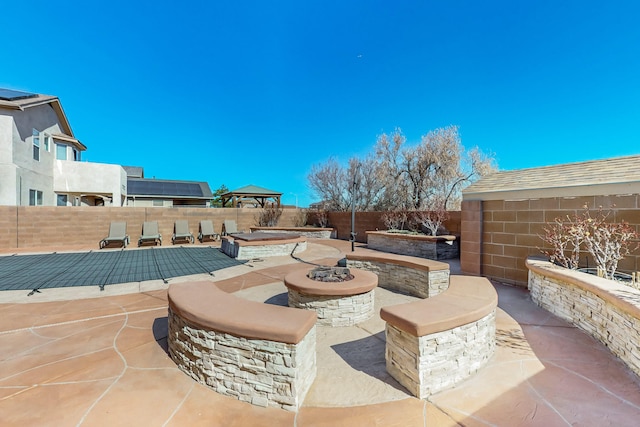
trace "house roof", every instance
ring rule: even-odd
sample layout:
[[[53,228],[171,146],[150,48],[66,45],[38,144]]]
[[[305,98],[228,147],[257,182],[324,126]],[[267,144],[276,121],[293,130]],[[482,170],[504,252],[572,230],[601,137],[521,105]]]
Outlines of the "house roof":
[[[125,171],[128,177],[137,178],[144,178],[144,171],[143,167],[133,166],[122,166]]]
[[[485,200],[509,198],[555,197],[621,194],[640,193],[640,155],[629,156],[557,165],[508,171],[499,171],[482,178],[463,190],[463,198],[467,200],[476,199]]]
[[[212,199],[212,194],[207,182],[186,181],[166,180],[137,178],[127,177],[127,192],[128,196],[139,196],[187,199]]]
[[[247,185],[232,191],[222,194],[222,196],[232,195],[253,196],[281,196],[283,193],[271,190],[261,187],[253,185]]]
[[[0,96],[0,108],[14,110],[24,111],[29,108],[47,104],[50,104],[56,113],[60,122],[62,130],[65,135],[75,139],[73,132],[60,102],[58,98],[54,96],[16,91],[0,88],[0,93],[6,93],[10,96]],[[85,146],[80,143],[80,145]]]

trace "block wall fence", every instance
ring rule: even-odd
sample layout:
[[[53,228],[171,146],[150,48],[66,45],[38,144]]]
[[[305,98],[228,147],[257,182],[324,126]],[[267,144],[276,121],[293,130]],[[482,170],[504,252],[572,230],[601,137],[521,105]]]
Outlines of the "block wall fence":
[[[131,244],[135,246],[142,230],[143,221],[158,221],[159,230],[163,237],[163,246],[170,246],[175,220],[188,220],[190,230],[197,238],[199,220],[212,220],[216,232],[221,232],[222,224],[225,219],[235,220],[239,230],[249,231],[250,227],[256,225],[259,209],[249,208],[218,208],[104,207],[82,206],[76,207],[16,206],[0,206],[0,249],[22,249],[50,247],[87,248],[98,249],[98,242],[108,235],[110,222],[115,221],[126,221]],[[298,209],[284,209],[280,221],[281,226],[293,226],[298,213]]]
[[[541,236],[547,223],[557,218],[582,212],[586,204],[594,214],[601,205],[604,210],[612,209],[611,222],[626,221],[640,232],[640,195],[630,195],[608,196],[560,197],[522,200],[467,200],[462,203],[461,238],[461,252],[460,261],[462,271],[467,274],[480,275],[505,283],[526,287],[528,270],[524,264],[528,256],[542,256],[541,249],[545,248]],[[619,262],[619,271],[640,271],[640,250]],[[593,260],[584,252],[581,256],[581,265],[594,266]]]

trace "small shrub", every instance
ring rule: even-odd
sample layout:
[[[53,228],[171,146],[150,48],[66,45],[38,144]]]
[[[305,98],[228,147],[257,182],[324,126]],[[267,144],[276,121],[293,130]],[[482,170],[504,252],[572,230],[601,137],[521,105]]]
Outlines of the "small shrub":
[[[552,250],[543,250],[542,252],[549,256],[550,260],[567,268],[577,269],[581,250],[583,248],[592,256],[598,269],[605,278],[613,279],[615,275],[619,261],[636,250],[639,246],[638,238],[640,237],[634,228],[624,221],[617,223],[606,222],[611,213],[611,209],[604,211],[601,206],[594,217],[586,205],[582,214],[555,219],[555,221],[544,228],[545,234],[541,236],[542,240],[550,245]]]
[[[407,210],[401,209],[395,209],[397,210],[386,211],[382,216],[382,220],[387,230],[403,230],[407,223],[409,218],[409,214]]]
[[[294,226],[297,227],[303,227],[307,225],[308,215],[308,211],[305,209],[298,209],[294,218]]]
[[[271,203],[266,206],[259,212],[258,217],[256,221],[259,226],[268,227],[272,227],[277,225],[280,217],[282,214],[282,209],[275,205],[276,204]]]

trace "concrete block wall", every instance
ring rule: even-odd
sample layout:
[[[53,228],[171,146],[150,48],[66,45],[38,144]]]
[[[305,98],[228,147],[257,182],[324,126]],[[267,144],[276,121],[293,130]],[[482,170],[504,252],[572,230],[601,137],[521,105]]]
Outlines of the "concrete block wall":
[[[234,219],[240,230],[249,231],[251,227],[256,225],[259,209],[245,208],[153,208],[131,207],[96,207],[0,206],[0,250],[51,247],[74,249],[98,248],[99,241],[108,235],[109,226],[112,221],[127,221],[127,230],[132,244],[136,243],[141,233],[143,221],[158,221],[159,230],[163,237],[163,245],[171,245],[174,222],[181,219],[189,222],[190,231],[197,237],[199,220],[212,220],[216,232],[221,232],[224,219]],[[285,208],[279,222],[280,226],[293,226],[298,210]]]
[[[543,242],[540,236],[544,234],[544,226],[557,218],[582,212],[585,204],[594,212],[600,205],[605,209],[613,207],[613,215],[610,219],[614,222],[625,220],[640,231],[640,195],[635,195],[610,196],[559,197],[543,199],[464,201],[463,206],[461,249],[461,269],[466,274],[479,274],[498,281],[523,287],[527,286],[527,269],[524,262],[530,255],[542,256]],[[619,270],[640,271],[640,251],[619,262]],[[581,264],[595,266],[585,251],[581,257]]]

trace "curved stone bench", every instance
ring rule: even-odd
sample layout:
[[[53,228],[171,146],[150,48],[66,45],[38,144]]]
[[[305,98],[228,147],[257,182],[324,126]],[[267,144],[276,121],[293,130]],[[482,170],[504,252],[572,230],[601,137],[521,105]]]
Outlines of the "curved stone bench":
[[[372,317],[374,313],[375,288],[378,284],[378,278],[375,273],[363,270],[352,269],[351,274],[355,277],[351,280],[342,282],[325,282],[313,280],[307,277],[308,270],[293,271],[285,276],[284,283],[288,290],[288,303],[290,307],[313,310],[317,313],[317,324],[332,326],[351,326],[364,321]]]
[[[495,316],[498,298],[495,289],[486,278],[467,276],[451,276],[449,288],[436,297],[382,308],[380,314],[382,319],[386,321],[386,366],[388,373],[418,398],[423,398],[440,391],[452,387],[470,376],[487,363],[495,349]]]
[[[169,331],[168,338],[169,353],[179,368],[197,381],[208,386],[218,392],[260,406],[272,406],[294,411],[299,408],[316,375],[316,316],[313,312],[249,301],[224,292],[213,283],[203,282],[172,283],[168,290],[169,311],[168,316]]]
[[[541,307],[581,329],[607,346],[611,352],[620,358],[634,373],[640,376],[640,290],[609,280],[585,273],[567,269],[542,260],[528,259],[525,264],[529,270],[528,286],[532,300]]]
[[[446,290],[449,285],[449,267],[447,263],[411,256],[380,252],[357,252],[346,254],[346,267],[371,271],[378,275],[378,285],[384,288],[402,292],[416,297],[425,298],[432,297]]]
[[[284,256],[304,251],[307,249],[307,241],[305,237],[301,236],[287,236],[284,238],[280,237],[269,239],[268,236],[259,240],[244,240],[241,235],[230,235],[222,237],[221,249],[223,253],[233,258],[240,260],[246,260],[274,256]],[[261,233],[266,235],[269,233]]]

